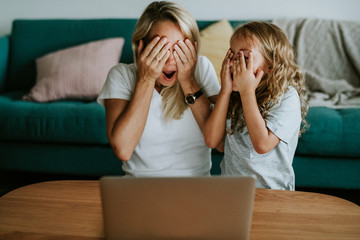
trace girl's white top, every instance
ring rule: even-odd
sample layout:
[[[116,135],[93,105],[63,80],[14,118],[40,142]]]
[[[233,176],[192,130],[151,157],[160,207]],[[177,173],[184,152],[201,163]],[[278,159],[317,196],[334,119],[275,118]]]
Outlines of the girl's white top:
[[[271,109],[269,115],[265,119],[268,129],[274,133],[280,140],[277,146],[267,153],[263,154],[258,154],[253,147],[247,127],[245,127],[242,133],[236,132],[232,135],[227,134],[225,140],[224,158],[221,164],[222,175],[230,175],[253,176],[257,179],[257,188],[266,188],[279,189],[294,190],[295,182],[295,177],[292,165],[293,159],[298,141],[298,137],[301,121],[301,115],[300,100],[297,91],[292,87],[281,97],[281,101]],[[230,128],[230,119],[227,122],[227,128]]]

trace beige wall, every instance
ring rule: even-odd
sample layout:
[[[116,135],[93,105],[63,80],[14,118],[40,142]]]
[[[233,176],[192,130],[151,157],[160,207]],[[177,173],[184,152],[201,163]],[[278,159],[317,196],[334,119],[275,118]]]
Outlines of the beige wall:
[[[196,19],[255,19],[259,20],[264,19],[272,19],[276,17],[314,17],[331,19],[352,20],[360,21],[360,0],[176,0],[193,14]],[[12,20],[19,18],[120,18],[137,18],[143,10],[151,1],[149,0],[0,0],[0,36],[10,33]]]

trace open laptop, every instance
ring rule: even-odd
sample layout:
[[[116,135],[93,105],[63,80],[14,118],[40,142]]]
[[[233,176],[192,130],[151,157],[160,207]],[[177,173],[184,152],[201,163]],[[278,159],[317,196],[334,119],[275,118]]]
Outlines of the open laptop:
[[[123,239],[139,239],[143,240],[170,239],[200,239],[209,240],[214,239],[218,240],[235,239],[247,240],[249,237],[255,191],[255,179],[251,177],[202,177],[180,178],[132,178],[116,176],[108,176],[100,178],[101,195],[106,239],[110,240]]]

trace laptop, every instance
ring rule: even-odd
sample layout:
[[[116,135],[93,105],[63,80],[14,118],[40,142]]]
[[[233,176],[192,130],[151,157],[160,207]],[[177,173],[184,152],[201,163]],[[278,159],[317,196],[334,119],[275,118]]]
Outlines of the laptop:
[[[249,239],[255,190],[255,179],[251,177],[223,177],[219,176],[213,177],[157,178],[133,178],[117,176],[105,176],[100,179],[100,186],[103,211],[105,236],[107,240],[128,239],[154,240],[159,239],[202,239],[206,240],[217,239],[227,240],[238,239],[245,240]]]

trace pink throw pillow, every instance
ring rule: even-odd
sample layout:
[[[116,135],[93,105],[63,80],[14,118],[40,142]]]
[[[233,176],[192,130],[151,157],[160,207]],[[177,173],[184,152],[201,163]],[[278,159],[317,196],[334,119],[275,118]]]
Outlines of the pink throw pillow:
[[[46,55],[36,60],[37,72],[37,79],[35,85],[27,95],[23,96],[23,100],[28,101],[46,102],[64,99],[74,99],[91,100],[96,99],[104,84],[108,73],[111,68],[119,62],[124,42],[124,38],[111,38],[103,40],[95,41],[69,48],[57,51]]]

